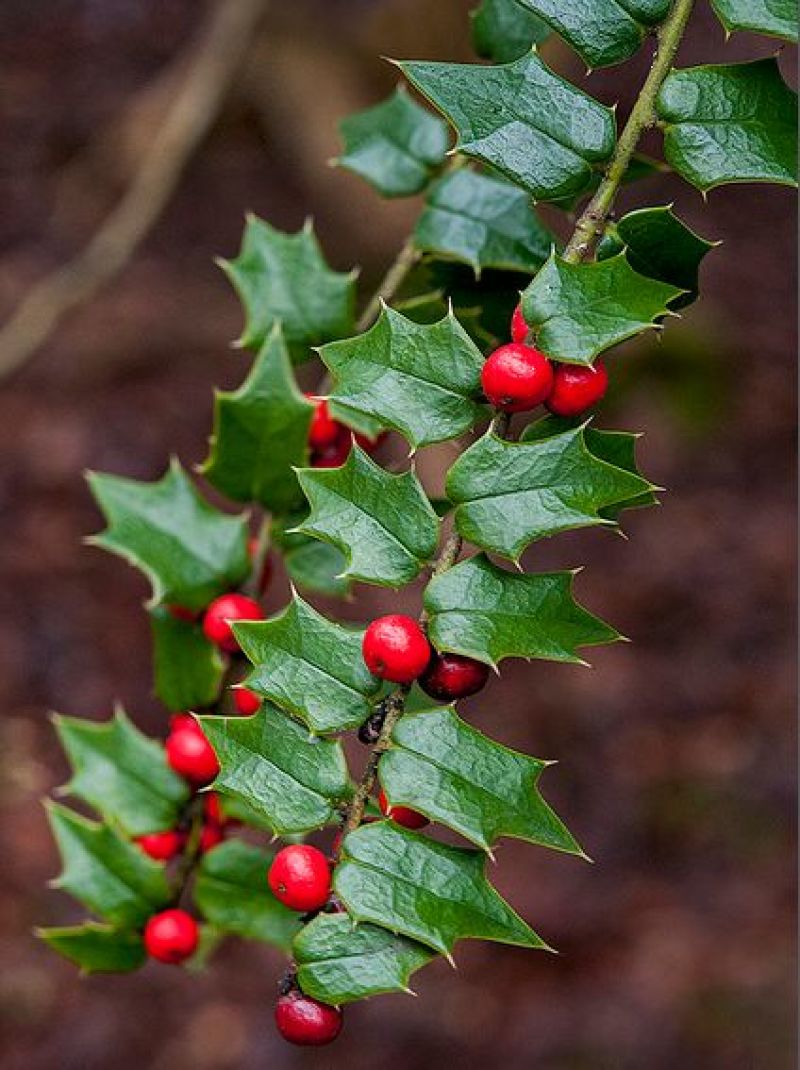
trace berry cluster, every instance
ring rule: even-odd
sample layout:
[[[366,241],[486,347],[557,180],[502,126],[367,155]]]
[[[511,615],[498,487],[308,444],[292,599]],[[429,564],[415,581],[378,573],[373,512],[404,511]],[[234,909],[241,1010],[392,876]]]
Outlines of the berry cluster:
[[[523,317],[522,308],[518,304],[511,319],[512,342],[501,346],[489,355],[483,367],[481,377],[484,394],[492,406],[510,414],[531,410],[542,403],[555,416],[570,417],[579,415],[598,402],[605,394],[608,384],[608,374],[602,363],[591,366],[558,363],[554,365],[545,355],[528,343],[529,329]]]
[[[325,468],[339,467],[346,461],[354,441],[366,452],[371,454],[379,447],[386,437],[386,433],[382,432],[374,439],[354,431],[331,416],[327,399],[310,394],[305,396],[314,404],[314,409],[308,435],[308,442],[310,449],[310,463],[312,467]]]

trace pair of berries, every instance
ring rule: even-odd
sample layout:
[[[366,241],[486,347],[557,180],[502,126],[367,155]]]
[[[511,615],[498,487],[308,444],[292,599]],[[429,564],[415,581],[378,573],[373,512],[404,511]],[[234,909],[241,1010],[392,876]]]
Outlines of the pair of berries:
[[[554,366],[543,353],[526,343],[528,328],[518,304],[513,315],[511,325],[512,343],[500,347],[488,357],[482,369],[481,378],[484,394],[493,406],[509,413],[527,411],[542,403],[555,415],[565,417],[579,415],[603,397],[608,385],[608,373],[603,365],[587,366],[558,363]]]
[[[340,466],[345,463],[352,447],[353,440],[367,453],[373,453],[386,437],[386,432],[381,432],[374,440],[352,430],[331,416],[326,398],[307,394],[306,397],[314,404],[314,409],[308,435],[308,441],[311,451],[310,463],[312,467],[328,468]]]
[[[391,614],[372,621],[365,631],[362,646],[364,661],[371,672],[382,679],[401,684],[409,684],[417,680],[421,688],[433,698],[449,701],[475,694],[485,685],[490,670],[487,666],[470,658],[460,655],[436,652],[432,649],[424,632],[417,622],[405,615]]]
[[[180,829],[169,829],[136,837],[136,842],[143,852],[156,861],[169,861],[184,850],[187,839],[186,833]],[[199,845],[199,852],[203,855],[223,841],[225,834],[224,829],[229,822],[222,812],[218,796],[211,791],[204,796],[204,818]]]
[[[197,722],[189,714],[178,714],[172,718],[170,732],[165,742],[165,750],[168,763],[173,770],[189,782],[192,787],[196,789],[207,786],[217,777],[220,767],[214,750]]]

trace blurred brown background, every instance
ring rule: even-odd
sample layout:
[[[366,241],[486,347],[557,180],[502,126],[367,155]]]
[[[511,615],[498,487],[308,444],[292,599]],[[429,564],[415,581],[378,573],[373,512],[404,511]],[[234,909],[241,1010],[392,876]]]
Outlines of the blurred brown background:
[[[189,465],[203,458],[214,385],[236,385],[248,362],[227,346],[240,327],[237,303],[212,257],[234,254],[247,208],[293,230],[311,213],[336,267],[362,263],[365,294],[396,250],[417,210],[416,203],[384,204],[355,178],[324,165],[336,151],[335,119],[379,98],[393,85],[393,72],[377,55],[470,59],[466,0],[275,0],[207,138],[189,161],[163,216],[116,280],[58,326],[36,354],[0,384],[3,612],[0,616],[0,746],[3,858],[0,1011],[4,1067],[31,1070],[331,1068],[482,1066],[552,1070],[782,1070],[794,1064],[794,292],[794,196],[790,190],[754,186],[716,190],[708,200],[667,177],[636,188],[638,203],[676,201],[679,212],[704,235],[726,242],[705,261],[702,300],[657,343],[628,347],[611,363],[616,387],[602,413],[603,425],[646,430],[640,453],[648,476],[670,488],[661,508],[628,517],[629,543],[602,533],[566,536],[530,552],[528,567],[588,564],[578,583],[581,599],[636,641],[592,653],[593,669],[507,662],[502,678],[463,709],[468,719],[510,745],[559,761],[544,789],[597,862],[593,867],[522,844],[504,844],[494,876],[500,889],[561,953],[558,957],[475,943],[459,946],[456,974],[440,961],[415,978],[420,998],[386,997],[353,1007],[338,1045],[320,1052],[290,1050],[273,1031],[271,1011],[279,955],[232,941],[201,977],[153,965],[133,977],[83,979],[30,937],[31,926],[73,921],[80,909],[46,885],[58,864],[37,799],[63,781],[66,772],[46,717],[49,708],[102,719],[120,698],[143,728],[161,733],[165,717],[152,695],[143,580],[122,563],[80,544],[100,523],[80,475],[86,466],[153,480],[173,450]],[[0,238],[0,314],[9,315],[33,283],[74,255],[124,190],[185,70],[183,55],[214,9],[194,0],[4,0],[0,14]],[[699,4],[681,64],[768,55],[775,43],[741,35],[727,44],[706,2]],[[646,51],[631,64],[590,78],[590,91],[625,110],[647,62]],[[578,80],[585,76],[573,57],[556,43],[548,57]],[[379,602],[366,590],[347,615],[364,619]],[[434,482],[450,447],[424,462]],[[286,595],[279,583],[268,600],[277,609]],[[417,590],[397,600],[416,607]]]

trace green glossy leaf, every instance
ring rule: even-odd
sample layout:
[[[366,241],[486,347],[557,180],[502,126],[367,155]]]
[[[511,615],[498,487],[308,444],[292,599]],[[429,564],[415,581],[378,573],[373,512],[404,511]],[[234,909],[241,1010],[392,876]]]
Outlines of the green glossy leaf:
[[[51,948],[75,964],[85,974],[105,972],[126,973],[140,968],[147,959],[141,936],[137,933],[118,929],[92,922],[86,922],[81,925],[66,927],[37,929],[35,934]]]
[[[548,763],[502,746],[461,721],[451,707],[440,707],[404,716],[394,728],[391,748],[380,759],[379,776],[390,805],[408,806],[453,829],[488,852],[500,836],[509,836],[573,854],[583,854],[580,847],[540,794],[537,783]]]
[[[475,424],[482,415],[480,380],[483,359],[480,352],[451,312],[435,324],[419,324],[385,306],[375,325],[362,335],[322,347],[320,355],[334,377],[333,400],[375,419],[382,425],[397,430],[415,447],[455,438]]]
[[[630,57],[639,49],[645,37],[669,12],[671,0],[578,0],[517,0],[523,7],[543,20],[572,46],[591,69],[617,64]]]
[[[216,393],[215,418],[210,454],[200,471],[219,490],[237,502],[257,502],[270,511],[280,513],[295,507],[302,498],[293,468],[306,462],[308,433],[314,406],[303,397],[296,384],[288,355],[281,336],[280,327],[276,326],[269,335],[245,382],[237,391]]]
[[[213,704],[219,696],[226,664],[217,647],[206,638],[199,623],[176,618],[166,607],[154,607],[149,613],[153,640],[155,688],[157,696],[168,709],[175,711],[202,708]]]
[[[775,57],[734,65],[703,66],[673,71],[664,82],[657,100],[657,112],[664,126],[664,151],[668,163],[688,181],[704,192],[725,183],[770,182],[793,186],[797,184],[797,95],[784,83]]]
[[[350,594],[351,583],[342,577],[347,568],[347,561],[345,556],[336,546],[313,539],[306,539],[284,555],[284,562],[291,581],[298,587],[303,590],[329,597],[345,598]]]
[[[535,214],[527,194],[512,184],[465,169],[460,169],[436,182],[430,191],[414,232],[415,243],[420,249],[446,259],[451,259],[471,265],[477,276],[487,267],[533,273],[545,262],[556,239]]]
[[[65,808],[50,802],[45,807],[62,860],[62,872],[52,885],[67,892],[98,916],[121,928],[142,926],[149,916],[167,905],[171,897],[163,865],[150,859],[135,844],[125,839],[109,825],[92,822]]]
[[[489,432],[457,459],[447,476],[446,493],[455,506],[455,522],[458,532],[473,544],[516,561],[533,541],[577,528],[613,524],[600,510],[653,490],[646,480],[598,459],[586,446],[583,427],[579,427],[539,441],[523,443],[508,442]]]
[[[601,261],[626,250],[629,265],[641,275],[677,286],[685,292],[668,303],[674,309],[687,306],[697,298],[699,285],[699,267],[705,256],[717,244],[699,237],[674,214],[669,205],[633,211],[608,228],[597,249],[597,258]]]
[[[329,1005],[340,1005],[374,995],[398,991],[409,992],[408,982],[410,975],[433,959],[433,953],[423,945],[370,924],[355,924],[347,914],[333,914],[321,914],[301,929],[294,940],[293,951],[299,986],[304,993]]]
[[[740,31],[750,31],[760,33],[794,42],[798,41],[798,7],[797,0],[712,0],[712,5],[727,32]]]
[[[119,708],[108,722],[99,723],[59,716],[54,717],[55,727],[72,769],[72,776],[61,792],[84,800],[104,817],[117,823],[132,836],[169,829],[176,824],[182,804],[189,799],[189,791],[184,780],[176,775],[167,764],[163,747],[140,732]]]
[[[480,938],[529,947],[546,946],[527,924],[516,914],[487,881],[484,873],[485,855],[481,852],[449,846],[404,829],[389,821],[380,821],[359,827],[345,838],[341,860],[334,870],[334,889],[353,917],[408,936],[448,956],[459,938]]]
[[[343,467],[328,469],[305,469],[298,471],[298,477],[311,507],[311,513],[298,529],[303,533],[328,541],[343,551],[348,561],[345,577],[389,587],[399,587],[412,580],[432,557],[438,544],[439,521],[413,470],[393,476],[374,463],[359,447],[354,445]]]
[[[296,595],[283,612],[269,621],[237,623],[234,629],[243,651],[255,667],[245,682],[247,687],[303,721],[315,733],[330,733],[358,727],[370,714],[374,698],[382,683],[367,670],[361,652],[363,631],[344,627],[327,619]]]
[[[597,355],[606,349],[656,325],[655,321],[666,314],[668,304],[683,292],[676,287],[641,275],[632,268],[623,253],[600,262],[571,264],[554,254],[523,293],[522,304],[526,321],[535,329],[538,347],[554,360],[580,364],[591,364]]]
[[[256,350],[261,347],[276,323],[280,323],[285,340],[294,360],[302,360],[310,358],[309,347],[352,332],[354,321],[356,273],[337,273],[327,265],[310,221],[296,234],[285,234],[254,215],[248,215],[240,253],[236,259],[220,262],[241,300],[245,315],[245,326],[238,345]]]
[[[256,939],[288,951],[293,937],[299,927],[299,916],[279,902],[270,891],[266,878],[272,854],[240,840],[228,840],[204,855],[198,870],[193,892],[194,901],[205,918],[217,929],[249,939]]]
[[[473,44],[477,55],[497,63],[511,62],[528,53],[534,45],[541,43],[551,33],[548,25],[524,9],[514,0],[482,0],[481,5],[471,13]]]
[[[558,200],[581,192],[589,185],[594,166],[608,160],[616,141],[614,113],[551,71],[534,51],[509,64],[493,66],[448,63],[404,62],[399,65],[411,82],[450,120],[458,135],[456,150],[490,165],[540,200]]]
[[[224,794],[240,798],[267,821],[278,835],[300,833],[324,826],[334,816],[336,803],[346,798],[350,790],[344,754],[339,743],[309,736],[308,730],[267,702],[258,713],[250,717],[200,717],[200,722],[216,752],[221,768],[213,788]]]
[[[392,197],[412,195],[424,189],[444,160],[448,145],[447,127],[439,118],[411,99],[403,87],[399,85],[389,98],[377,105],[347,117],[339,122],[339,131],[344,144],[344,152],[335,162],[340,166],[361,176],[383,196]]]
[[[87,541],[123,557],[146,574],[152,585],[151,604],[172,603],[194,610],[203,609],[217,596],[237,586],[248,575],[250,564],[247,549],[247,526],[244,517],[224,514],[204,500],[177,461],[173,460],[164,478],[151,484],[104,474],[90,473],[88,479],[91,490],[108,523],[108,529]]]
[[[574,572],[567,571],[532,575],[508,572],[495,565],[482,554],[463,561],[430,582],[424,595],[424,605],[429,617],[428,631],[432,642],[439,650],[462,654],[493,666],[505,657],[541,658],[549,660],[581,663],[577,648],[613,642],[620,638],[619,633],[577,604],[572,595]]]

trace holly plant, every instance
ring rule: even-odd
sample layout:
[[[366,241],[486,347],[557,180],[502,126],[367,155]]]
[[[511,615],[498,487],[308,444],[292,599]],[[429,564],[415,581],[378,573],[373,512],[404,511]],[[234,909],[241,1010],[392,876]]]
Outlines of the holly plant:
[[[342,121],[339,162],[387,198],[423,194],[419,219],[372,299],[356,313],[356,274],[331,270],[310,225],[291,235],[248,217],[239,256],[222,264],[245,309],[240,346],[254,354],[248,376],[236,391],[217,394],[209,452],[198,472],[235,511],[215,507],[176,460],[154,484],[93,473],[88,482],[108,525],[93,541],[141,569],[150,581],[155,690],[172,717],[165,745],[146,738],[120,708],[103,724],[56,716],[55,725],[73,774],[61,792],[95,812],[91,818],[58,801],[47,809],[64,868],[56,882],[90,913],[81,925],[40,930],[41,938],[85,972],[136,970],[149,958],[172,964],[204,958],[227,935],[274,944],[289,957],[274,1011],[278,1030],[291,1043],[323,1045],[340,1033],[343,1005],[382,993],[410,991],[410,976],[438,955],[453,961],[459,941],[475,937],[539,950],[548,944],[492,887],[490,862],[499,839],[514,838],[582,858],[585,852],[539,790],[548,762],[501,746],[469,725],[469,700],[510,657],[582,664],[585,649],[621,637],[575,599],[575,571],[533,572],[520,564],[529,546],[561,532],[590,526],[619,530],[626,510],[653,504],[658,490],[636,465],[636,432],[605,427],[591,416],[631,338],[662,329],[697,297],[700,263],[716,243],[692,232],[668,205],[646,205],[618,218],[613,209],[620,186],[669,168],[703,193],[727,182],[796,183],[796,100],[772,58],[732,65],[674,66],[694,0],[629,0],[575,5],[571,0],[483,0],[473,19],[476,50],[488,63],[398,62],[404,82],[388,99]],[[655,48],[652,64],[626,121],[549,67],[536,46],[556,33],[591,67],[619,65],[643,48]],[[723,28],[796,39],[795,0],[712,0]],[[313,606],[314,597],[346,598],[356,583],[385,587],[385,614],[359,628],[332,620]],[[440,442],[458,443],[443,498],[432,498],[415,468],[415,452]],[[267,620],[260,599],[278,567],[291,579],[291,601]],[[294,366],[318,358],[325,369],[314,396],[299,391]],[[396,612],[395,592],[423,577],[419,617]],[[406,443],[401,471],[376,461],[387,433]],[[664,162],[639,155],[639,140],[650,127],[662,132]],[[551,206],[547,219],[577,219],[564,245],[536,211],[539,203]],[[341,738],[354,732],[367,750],[357,769],[348,769]]]

